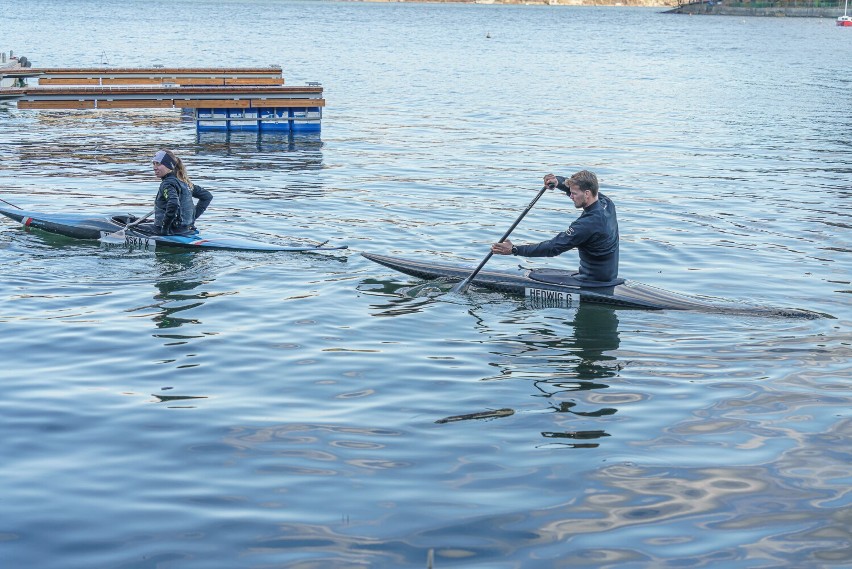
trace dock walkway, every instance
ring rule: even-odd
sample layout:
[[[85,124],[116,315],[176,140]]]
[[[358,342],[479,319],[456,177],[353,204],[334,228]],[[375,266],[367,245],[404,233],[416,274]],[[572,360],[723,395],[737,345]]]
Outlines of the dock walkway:
[[[144,85],[171,84],[188,86],[193,85],[283,85],[282,68],[275,66],[255,68],[169,68],[161,67],[137,68],[31,68],[30,72],[39,74],[39,85]]]
[[[319,131],[324,103],[322,86],[316,82],[301,86],[285,86],[281,67],[253,68],[151,68],[32,68],[27,70],[27,76],[38,80],[37,86],[0,90],[0,97],[15,97],[19,109],[95,109],[172,108],[193,109],[197,130],[264,130]]]

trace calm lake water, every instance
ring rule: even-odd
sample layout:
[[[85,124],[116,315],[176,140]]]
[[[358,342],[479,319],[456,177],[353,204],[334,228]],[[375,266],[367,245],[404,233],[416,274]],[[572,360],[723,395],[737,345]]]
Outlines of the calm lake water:
[[[28,210],[145,213],[157,191],[149,160],[164,145],[182,154],[193,178],[216,194],[203,228],[269,240],[330,239],[351,249],[332,254],[126,252],[24,230],[0,219],[0,379],[0,563],[4,568],[425,567],[431,550],[434,567],[813,568],[852,565],[850,434],[852,223],[851,32],[826,19],[687,17],[644,8],[378,4],[258,0],[6,0],[1,41],[37,66],[282,66],[288,84],[322,81],[327,102],[320,136],[203,133],[177,111],[19,111],[13,103],[0,103],[0,198]],[[529,202],[546,172],[568,173],[591,168],[620,209],[622,276],[670,290],[751,304],[809,309],[830,316],[811,320],[688,312],[650,312],[590,306],[535,309],[522,299],[479,290],[456,295],[368,262],[360,251],[477,264]],[[566,227],[577,214],[564,196],[548,193],[513,233],[515,242],[539,241]],[[443,417],[512,408],[510,417],[438,423]],[[576,254],[525,261],[528,266],[573,268]],[[512,269],[519,259],[499,256],[488,268]]]

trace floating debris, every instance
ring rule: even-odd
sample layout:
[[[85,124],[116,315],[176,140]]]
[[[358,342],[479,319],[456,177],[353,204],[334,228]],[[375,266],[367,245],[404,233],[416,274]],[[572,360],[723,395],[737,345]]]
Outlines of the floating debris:
[[[205,399],[209,397],[205,396],[181,396],[177,395],[171,396],[165,395],[151,394],[155,397],[161,401],[159,402],[174,401],[178,400],[201,399]]]
[[[435,422],[439,424],[466,420],[496,418],[510,416],[514,414],[514,410],[507,408],[495,410],[447,417],[436,421]]]
[[[542,432],[541,435],[546,438],[558,438],[581,439],[594,439],[612,436],[603,430],[591,430],[589,431],[561,432]]]

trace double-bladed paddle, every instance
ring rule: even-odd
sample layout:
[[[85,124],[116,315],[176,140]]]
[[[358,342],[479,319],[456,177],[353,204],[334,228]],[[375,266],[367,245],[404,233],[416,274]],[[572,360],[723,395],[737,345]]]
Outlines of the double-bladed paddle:
[[[152,210],[144,216],[131,223],[126,224],[123,228],[115,232],[103,235],[99,240],[100,242],[110,244],[121,244],[125,243],[126,237],[126,230],[141,223],[151,216],[156,210]]]
[[[501,238],[499,242],[505,241],[511,233],[539,199],[544,194],[546,190],[555,187],[555,185],[549,185],[543,187],[512,225]],[[471,282],[493,255],[491,250],[487,255],[471,274],[471,275],[453,287],[452,292],[465,293]]]
[[[16,208],[17,209],[21,209],[20,207],[13,204],[5,200],[1,199],[0,199],[3,203],[7,203],[6,204]]]

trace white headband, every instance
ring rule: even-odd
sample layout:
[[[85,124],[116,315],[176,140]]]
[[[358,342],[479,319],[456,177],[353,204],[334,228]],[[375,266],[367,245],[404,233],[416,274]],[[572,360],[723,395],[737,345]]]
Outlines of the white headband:
[[[170,170],[174,170],[175,166],[175,163],[169,154],[167,154],[164,150],[160,150],[153,156],[153,161],[161,164],[165,166]]]

